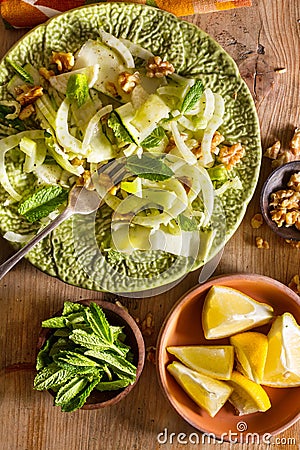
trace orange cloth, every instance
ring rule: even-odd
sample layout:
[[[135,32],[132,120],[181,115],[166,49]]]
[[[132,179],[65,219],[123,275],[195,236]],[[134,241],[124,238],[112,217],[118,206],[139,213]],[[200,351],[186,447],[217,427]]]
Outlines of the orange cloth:
[[[49,18],[60,13],[92,2],[83,0],[0,0],[0,13],[7,26],[18,27],[31,28],[45,21]],[[156,6],[162,9],[170,12],[178,16],[191,15],[197,13],[204,13],[246,6],[251,6],[253,0],[233,0],[229,1],[225,0],[131,0],[131,2],[151,5]],[[130,0],[118,0],[123,1],[130,2]]]

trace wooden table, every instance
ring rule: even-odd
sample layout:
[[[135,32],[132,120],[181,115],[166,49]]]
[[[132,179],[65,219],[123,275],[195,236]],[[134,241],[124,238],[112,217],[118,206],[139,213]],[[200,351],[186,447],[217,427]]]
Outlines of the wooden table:
[[[126,399],[119,404],[105,410],[83,411],[67,414],[52,406],[52,399],[50,395],[32,390],[34,372],[32,368],[35,359],[36,343],[41,321],[60,309],[64,301],[86,298],[102,299],[106,295],[69,286],[38,271],[24,260],[0,282],[1,364],[0,403],[1,412],[0,431],[0,448],[4,450],[92,450],[97,449],[144,450],[185,448],[178,443],[159,445],[156,436],[166,428],[171,432],[189,434],[195,431],[172,410],[162,395],[157,381],[155,366],[147,361],[139,383]],[[254,0],[252,7],[186,18],[214,37],[236,61],[255,98],[261,125],[263,147],[270,145],[278,137],[286,147],[295,127],[300,125],[299,107],[300,87],[299,67],[300,51],[299,39],[300,19],[300,0]],[[243,272],[264,274],[287,284],[294,275],[300,272],[300,249],[294,249],[272,233],[265,225],[257,231],[250,227],[250,219],[259,209],[259,195],[261,184],[270,170],[270,160],[263,160],[259,185],[241,226],[227,245],[216,274]],[[198,271],[186,277],[181,283],[171,290],[157,297],[142,299],[120,299],[128,307],[133,316],[143,318],[149,310],[155,316],[155,333],[146,339],[146,347],[154,345],[163,320],[172,306],[181,295],[197,283]],[[300,448],[300,425],[296,424],[278,436],[282,443],[277,442],[275,448]],[[23,30],[11,31],[5,30],[0,24],[0,57],[4,54],[14,42],[24,34]],[[269,249],[256,249],[255,238],[259,234],[271,244]],[[5,241],[1,239],[1,260],[13,252]],[[200,448],[230,449],[230,444],[207,444]],[[285,74],[276,72],[276,68],[286,68]],[[267,445],[261,444],[252,448],[268,449]],[[236,443],[235,450],[243,450],[244,446]],[[190,444],[186,448],[196,448]]]

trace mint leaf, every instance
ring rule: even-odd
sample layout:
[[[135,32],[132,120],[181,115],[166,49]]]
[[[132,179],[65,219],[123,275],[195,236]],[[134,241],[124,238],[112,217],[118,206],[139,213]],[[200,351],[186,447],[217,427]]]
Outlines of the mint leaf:
[[[161,127],[157,127],[157,128],[153,130],[153,132],[142,141],[140,145],[144,148],[149,149],[157,147],[166,136],[164,129]]]
[[[183,214],[179,214],[178,219],[178,224],[183,231],[194,231],[198,230],[198,226],[197,221],[195,218],[195,217],[190,218],[186,216]]]
[[[70,366],[77,367],[97,367],[99,364],[86,356],[81,354],[74,351],[63,351],[53,357],[54,362],[56,362],[60,367],[65,368],[69,368]]]
[[[131,384],[132,384],[132,379],[125,378],[123,379],[105,382],[101,382],[101,380],[94,388],[100,391],[108,391],[117,390],[125,387]]]
[[[93,334],[82,329],[74,329],[72,333],[69,337],[74,343],[82,347],[93,350],[100,351],[110,350],[115,352],[122,356],[128,353],[129,347],[122,343],[117,341],[113,344],[107,341],[103,341],[103,339],[93,333]]]
[[[48,366],[41,370],[36,376],[34,380],[34,390],[47,390],[56,387],[60,386],[70,379],[74,377],[74,373],[66,369],[62,369],[57,366],[51,366],[53,367]]]
[[[53,317],[42,322],[42,327],[47,328],[64,328],[66,325],[66,319],[63,317]]]
[[[120,335],[124,335],[125,336],[123,333],[123,327],[119,326],[110,326],[114,341],[118,339]]]
[[[76,103],[78,108],[79,108],[86,102],[89,97],[89,92],[88,81],[87,76],[83,73],[79,73],[77,74],[71,74],[68,80],[66,93],[66,97],[72,102]]]
[[[151,156],[151,155],[145,153],[140,157],[134,155],[129,157],[126,164],[126,168],[132,173],[142,178],[148,179],[154,181],[163,181],[172,177],[174,173],[160,158]]]
[[[81,311],[83,311],[87,308],[86,307],[79,303],[74,302],[70,302],[66,301],[64,303],[62,315],[65,316],[69,315],[69,314]]]
[[[96,351],[92,350],[88,350],[83,354],[90,356],[111,367],[114,372],[114,368],[115,369],[121,372],[130,376],[136,376],[136,367],[123,357],[112,354],[112,353]]]
[[[49,353],[49,354],[52,358],[54,355],[63,351],[70,350],[74,350],[74,346],[75,347],[73,343],[69,341],[68,337],[64,338],[58,338],[58,340],[53,344]]]
[[[67,200],[69,190],[65,189],[58,185],[52,185],[50,186],[46,186],[41,188],[32,194],[32,195],[21,202],[18,207],[18,213],[26,217],[27,221],[34,222],[40,219],[49,215],[49,213],[55,210]]]
[[[119,340],[116,340],[114,344],[119,350],[118,354],[119,353],[121,353],[125,355],[129,352],[131,348],[130,347]]]
[[[113,344],[113,334],[110,328],[110,326],[106,318],[104,313],[100,307],[96,303],[91,303],[89,309],[86,310],[86,318],[94,333],[99,336],[104,343]]]
[[[6,62],[13,68],[17,75],[18,75],[26,82],[30,84],[34,84],[34,80],[32,76],[21,66],[17,63],[13,61],[8,58],[6,58]]]
[[[69,401],[65,401],[61,406],[61,410],[64,412],[71,412],[80,408],[85,404],[86,400],[92,391],[99,383],[100,377],[101,379],[100,374],[96,376],[95,376],[93,380],[82,390],[74,397],[70,400]]]
[[[63,406],[63,405],[68,403],[85,388],[89,382],[87,378],[80,376],[76,376],[62,386],[57,393],[55,399],[55,405],[59,406]]]
[[[54,336],[50,336],[50,338],[46,340],[45,344],[43,346],[39,351],[37,356],[36,365],[36,369],[39,370],[51,363],[51,359],[49,355],[52,344],[55,339],[55,337]]]
[[[189,89],[182,103],[181,108],[181,113],[185,113],[192,109],[196,104],[202,95],[203,93],[204,88],[202,82],[198,79],[193,86]]]
[[[66,316],[64,316],[66,319],[66,325],[72,328],[73,327],[78,325],[76,324],[80,324],[85,323],[85,314],[83,310],[82,312],[80,312],[72,313]]]
[[[83,330],[79,329],[74,329],[71,335],[70,334],[70,338],[74,343],[86,348],[94,350],[98,350],[100,351],[110,349],[112,344],[108,342],[104,343],[102,339],[94,334],[91,334]]]
[[[108,126],[112,129],[116,138],[125,143],[132,143],[134,142],[130,135],[127,131],[125,127],[124,127],[116,113],[113,111],[110,115],[107,122]]]
[[[70,329],[66,327],[67,328],[63,328],[57,329],[54,333],[53,332],[54,336],[59,337],[68,337],[70,333]]]

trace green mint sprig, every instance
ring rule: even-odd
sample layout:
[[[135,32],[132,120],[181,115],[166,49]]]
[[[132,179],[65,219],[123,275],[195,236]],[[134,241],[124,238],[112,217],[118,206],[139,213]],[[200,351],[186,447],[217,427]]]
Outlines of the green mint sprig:
[[[127,170],[141,178],[147,179],[153,181],[163,181],[170,178],[174,175],[174,172],[162,161],[161,157],[157,157],[146,153],[143,153],[140,157],[136,155],[130,156],[127,161],[126,166]]]
[[[204,87],[202,81],[198,80],[197,80],[193,86],[189,89],[186,95],[183,100],[180,110],[182,114],[184,114],[191,110],[194,107],[201,97],[203,93]]]
[[[122,327],[110,325],[102,309],[95,302],[87,306],[77,303],[65,302],[62,315],[43,321],[43,327],[51,327],[56,330],[45,343],[37,357],[37,374],[34,381],[34,390],[52,390],[55,394],[55,405],[60,406],[62,411],[71,412],[82,407],[93,390],[108,391],[121,389],[133,383],[136,378],[136,367],[131,361],[130,347],[123,342],[125,337]]]

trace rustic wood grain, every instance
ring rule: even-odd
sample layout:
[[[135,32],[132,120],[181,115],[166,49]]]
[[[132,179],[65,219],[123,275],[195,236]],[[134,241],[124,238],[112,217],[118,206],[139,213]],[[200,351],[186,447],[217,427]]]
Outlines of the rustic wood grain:
[[[0,428],[0,448],[4,450],[111,450],[115,449],[126,450],[179,449],[185,446],[178,443],[159,445],[156,436],[166,428],[171,432],[188,434],[196,431],[184,422],[167,404],[159,389],[154,365],[147,362],[139,383],[123,402],[110,408],[96,411],[78,411],[71,414],[61,413],[59,408],[52,407],[52,397],[46,393],[33,391],[32,386],[34,374],[35,347],[41,321],[61,308],[63,301],[84,298],[104,298],[106,295],[69,286],[40,272],[24,260],[0,282],[0,353],[1,357],[0,406],[1,415]],[[186,18],[213,36],[236,61],[254,96],[260,121],[263,147],[269,146],[278,137],[286,146],[296,126],[300,126],[299,104],[300,92],[299,66],[300,54],[299,36],[300,6],[299,0],[253,0],[253,7]],[[265,274],[287,284],[294,274],[299,273],[300,250],[293,249],[264,226],[258,230],[251,230],[250,219],[259,209],[259,194],[262,183],[271,169],[269,160],[263,160],[259,185],[242,224],[226,247],[216,274],[241,272]],[[157,297],[141,299],[121,299],[129,308],[133,316],[143,318],[148,311],[152,311],[155,318],[155,334],[146,339],[146,346],[155,345],[157,335],[164,318],[172,306],[183,293],[197,283],[198,271],[186,277],[179,285]],[[287,440],[272,447],[291,449],[300,448],[300,425],[296,424],[277,437]],[[25,31],[8,31],[0,24],[0,57]],[[232,447],[228,444],[205,444],[200,446],[186,445],[185,448],[228,450]],[[255,247],[255,238],[259,234],[270,243],[270,250],[260,250]],[[1,261],[13,252],[2,238],[0,244]],[[258,449],[267,450],[268,446],[261,444],[250,446],[254,450]],[[288,438],[296,438],[297,444],[286,445]],[[276,73],[273,69],[286,67],[286,73]],[[235,450],[242,450],[246,446],[235,444]]]

